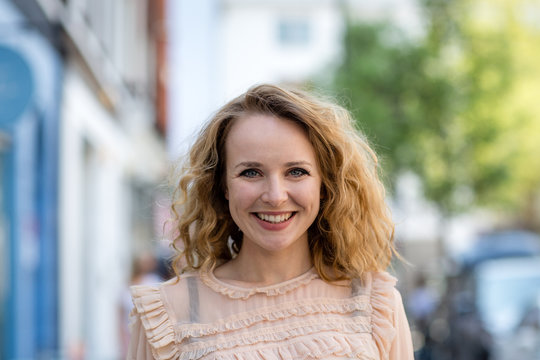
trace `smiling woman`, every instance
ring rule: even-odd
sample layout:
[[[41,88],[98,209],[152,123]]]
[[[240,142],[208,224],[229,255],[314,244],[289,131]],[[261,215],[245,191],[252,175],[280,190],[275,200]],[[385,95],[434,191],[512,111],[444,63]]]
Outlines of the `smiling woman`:
[[[173,206],[178,236],[175,243],[179,253],[175,263],[177,278],[156,286],[133,287],[133,335],[129,357],[133,359],[321,359],[347,358],[376,359],[412,359],[412,348],[408,326],[400,296],[394,287],[396,280],[385,272],[394,253],[393,226],[384,201],[384,190],[378,178],[377,160],[364,138],[355,131],[348,113],[344,109],[297,90],[287,90],[273,85],[260,85],[249,90],[223,107],[204,128],[193,147],[178,182],[177,199]]]
[[[231,279],[240,279],[270,284],[279,282],[306,271],[312,266],[308,244],[308,229],[315,220],[319,211],[321,180],[314,150],[304,129],[293,121],[266,114],[248,114],[237,119],[229,132],[225,145],[225,197],[228,201],[230,214],[234,222],[243,233],[241,250],[237,257],[217,268],[215,274],[221,277]],[[287,269],[278,272],[270,269]]]

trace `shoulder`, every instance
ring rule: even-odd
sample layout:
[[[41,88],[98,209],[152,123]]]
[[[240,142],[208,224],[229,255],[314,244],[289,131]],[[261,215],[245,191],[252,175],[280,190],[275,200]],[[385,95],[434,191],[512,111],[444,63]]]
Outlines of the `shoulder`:
[[[387,272],[371,272],[365,274],[363,283],[369,296],[369,300],[371,307],[371,320],[372,334],[382,358],[388,358],[393,343],[397,333],[397,326],[396,319],[399,312],[403,310],[401,297],[396,287],[397,279]]]
[[[163,307],[163,310],[172,316],[176,311],[179,306],[172,306],[178,303],[183,303],[188,297],[190,284],[194,281],[197,282],[199,278],[199,273],[188,273],[163,282],[159,282],[151,284],[135,285],[130,287],[131,296],[137,312],[142,315],[148,314],[149,310],[158,307]]]
[[[385,271],[377,272],[371,271],[363,274],[360,278],[352,279],[351,284],[352,295],[363,295],[369,297],[370,302],[375,301],[377,302],[394,299],[398,290],[396,290],[397,279]]]
[[[369,296],[369,300],[374,311],[375,312],[393,312],[397,302],[401,303],[402,301],[401,296],[396,287],[398,281],[397,278],[384,271],[381,272],[369,272],[365,274],[362,279],[362,292]]]
[[[399,296],[399,291],[395,288],[398,281],[397,278],[385,271],[381,272],[370,272],[367,274],[368,280],[369,291],[371,295],[371,299],[374,301],[376,300],[392,302],[395,300],[396,296]]]
[[[146,285],[135,285],[130,288],[134,307],[132,314],[132,323],[140,323],[141,331],[144,333],[146,340],[152,351],[153,356],[158,359],[169,359],[171,354],[175,354],[177,351],[175,341],[175,333],[174,328],[179,318],[179,304],[185,303],[184,299],[188,297],[187,280],[197,278],[198,274],[186,274],[178,278],[174,278],[165,282]]]

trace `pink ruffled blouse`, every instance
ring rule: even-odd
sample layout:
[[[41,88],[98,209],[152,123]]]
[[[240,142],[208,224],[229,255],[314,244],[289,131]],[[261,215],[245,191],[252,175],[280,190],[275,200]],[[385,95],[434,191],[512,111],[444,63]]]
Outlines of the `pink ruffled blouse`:
[[[409,328],[400,295],[395,288],[396,279],[385,272],[366,274],[363,280],[344,281],[336,284],[324,283],[313,269],[289,281],[267,287],[243,287],[227,283],[218,279],[211,273],[198,273],[184,274],[179,281],[174,279],[155,286],[132,286],[132,294],[135,307],[132,313],[132,336],[128,359],[220,359],[224,360],[297,359],[414,359]]]

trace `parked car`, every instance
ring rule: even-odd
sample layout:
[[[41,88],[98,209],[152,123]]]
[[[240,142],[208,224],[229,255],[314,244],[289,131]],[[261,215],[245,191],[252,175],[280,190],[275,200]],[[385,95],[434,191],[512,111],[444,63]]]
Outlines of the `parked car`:
[[[471,250],[456,260],[459,270],[447,279],[447,286],[438,308],[430,322],[424,348],[416,354],[418,359],[495,360],[540,360],[540,236],[524,231],[505,231],[487,234],[478,238]]]
[[[476,287],[476,303],[479,313],[479,317],[487,331],[492,335],[492,358],[497,360],[518,359],[540,359],[540,328],[538,311],[540,303],[540,255],[531,257],[517,257],[488,260],[478,265],[474,272]]]

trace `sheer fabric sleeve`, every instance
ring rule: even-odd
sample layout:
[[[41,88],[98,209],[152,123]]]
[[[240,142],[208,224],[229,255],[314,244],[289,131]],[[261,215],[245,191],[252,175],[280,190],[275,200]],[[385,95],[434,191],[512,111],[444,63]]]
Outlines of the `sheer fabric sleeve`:
[[[394,327],[397,331],[391,346],[389,360],[414,360],[414,354],[410,330],[400,293],[394,288]]]
[[[385,272],[372,273],[371,303],[373,310],[371,317],[373,336],[378,349],[379,349],[380,359],[387,360],[414,360],[411,336],[400,293],[395,289],[396,278]]]
[[[131,338],[128,350],[127,360],[154,360],[150,346],[146,337],[145,331],[142,325],[140,317],[136,311],[136,309],[133,309],[130,315],[131,317]]]
[[[175,335],[171,320],[165,308],[159,286],[143,285],[141,286],[133,286],[131,289],[133,302],[135,307],[132,313],[132,336],[129,349],[129,355],[128,359],[147,359],[168,360],[177,358],[179,354],[175,344]]]

